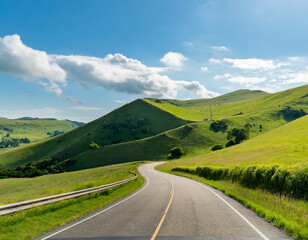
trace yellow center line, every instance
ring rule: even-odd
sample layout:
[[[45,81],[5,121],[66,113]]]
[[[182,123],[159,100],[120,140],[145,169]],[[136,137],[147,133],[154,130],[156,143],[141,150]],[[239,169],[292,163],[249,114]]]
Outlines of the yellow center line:
[[[160,175],[162,177],[169,181],[170,185],[171,183],[172,189],[170,193],[171,195],[169,202],[161,219],[154,233],[151,238],[151,240],[154,240],[156,237],[163,223],[169,209],[173,199],[174,193],[174,186],[170,179],[167,178],[167,177]],[[159,174],[153,171],[151,170],[153,169],[148,168],[148,170],[156,174]]]

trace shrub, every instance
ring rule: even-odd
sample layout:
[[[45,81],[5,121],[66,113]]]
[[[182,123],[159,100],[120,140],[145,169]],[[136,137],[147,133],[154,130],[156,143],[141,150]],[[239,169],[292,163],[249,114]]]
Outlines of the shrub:
[[[276,193],[280,195],[292,197],[298,199],[308,200],[308,168],[303,168],[292,170],[284,169],[277,166],[260,167],[256,166],[250,166],[245,168],[240,167],[226,168],[200,167],[193,169],[184,168],[178,167],[171,170],[174,171],[179,171],[194,174],[207,179],[212,180],[230,180],[234,182],[237,182],[241,185],[248,188],[260,188],[268,191],[272,193]]]
[[[223,145],[217,145],[219,144],[216,145],[212,147],[212,151],[214,151],[219,150],[224,148]]]
[[[218,120],[213,122],[212,122],[210,126],[210,130],[217,132],[220,131],[226,131],[228,128],[228,124],[227,126],[226,120]]]
[[[289,106],[286,107],[278,112],[278,116],[280,116],[282,115],[285,120],[290,121],[294,120],[303,116],[307,115],[307,111],[306,113],[303,109],[298,109],[292,108]]]
[[[179,158],[184,155],[185,155],[185,153],[181,147],[175,147],[171,149],[169,154],[168,155],[168,159],[172,159]]]
[[[228,131],[228,137],[227,135],[228,140],[233,140],[235,144],[238,144],[245,140],[247,140],[249,137],[250,127],[242,129],[234,128],[232,130]]]

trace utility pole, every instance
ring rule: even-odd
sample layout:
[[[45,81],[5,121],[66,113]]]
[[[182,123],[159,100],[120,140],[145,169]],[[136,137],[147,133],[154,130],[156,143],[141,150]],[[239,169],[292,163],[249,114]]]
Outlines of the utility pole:
[[[210,120],[213,120],[212,116],[213,118],[212,113],[212,105],[210,105]]]

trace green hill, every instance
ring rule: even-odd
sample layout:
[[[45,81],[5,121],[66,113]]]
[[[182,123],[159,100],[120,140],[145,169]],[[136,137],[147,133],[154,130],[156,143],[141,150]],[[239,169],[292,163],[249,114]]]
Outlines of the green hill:
[[[26,146],[4,152],[0,152],[0,169],[5,169],[14,168],[21,165],[46,159],[51,159],[57,161],[62,161],[90,149],[91,142],[94,142],[100,146],[115,144],[122,142],[132,141],[148,137],[180,126],[189,123],[190,121],[183,120],[150,104],[143,100],[136,100],[92,122],[59,136]]]
[[[212,107],[214,120],[223,119],[228,123],[229,129],[236,127],[241,128],[248,123],[252,126],[251,137],[257,136],[280,126],[298,117],[291,115],[300,111],[307,111],[308,107],[308,85],[275,94],[269,94],[259,91],[241,90],[212,99],[195,100],[182,102],[190,107],[177,106],[169,100],[149,99],[139,99],[120,108],[94,121],[59,136],[37,143],[0,153],[0,169],[11,169],[31,162],[46,161],[54,165],[62,164],[61,168],[73,170],[101,166],[122,162],[141,160],[165,159],[170,149],[176,146],[182,146],[189,156],[211,151],[211,147],[216,144],[223,144],[227,142],[226,132],[215,132],[210,129],[211,120],[201,121],[209,116],[209,104],[218,103]]]
[[[274,165],[288,167],[289,169],[299,167],[308,167],[308,115],[300,118],[268,132],[260,135],[238,145],[208,154],[202,154],[197,156],[185,158],[167,163],[166,167],[169,165],[173,167],[178,166],[212,166],[227,167],[259,165],[266,166],[270,165],[270,166]]]
[[[47,133],[52,133],[57,130],[61,132],[65,132],[73,129],[79,126],[78,125],[68,120],[45,119],[31,118],[12,119],[0,118],[0,138],[4,137],[8,134],[13,138],[23,138],[27,137],[32,141],[38,141],[50,137]]]

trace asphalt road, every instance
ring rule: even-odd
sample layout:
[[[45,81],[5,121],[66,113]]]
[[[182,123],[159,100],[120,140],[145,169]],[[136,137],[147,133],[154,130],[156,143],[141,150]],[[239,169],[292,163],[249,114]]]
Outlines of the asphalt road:
[[[283,231],[275,227],[258,216],[252,211],[246,208],[234,200],[224,195],[223,193],[208,186],[189,179],[159,172],[152,168],[160,163],[152,163],[141,166],[139,169],[140,173],[144,175],[147,181],[141,189],[129,196],[120,200],[113,204],[70,224],[57,229],[39,238],[40,239],[63,239],[90,239],[95,240],[142,239],[168,239],[172,240],[177,239],[182,240],[186,239],[229,240],[242,240],[293,239]]]

